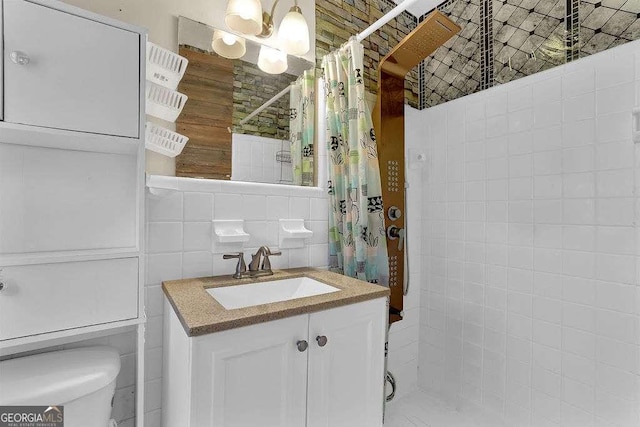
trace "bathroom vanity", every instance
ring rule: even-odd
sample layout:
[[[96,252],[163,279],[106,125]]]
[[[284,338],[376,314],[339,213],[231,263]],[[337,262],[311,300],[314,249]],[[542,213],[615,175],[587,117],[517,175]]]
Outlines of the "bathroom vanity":
[[[362,426],[373,427],[382,425],[384,373],[384,350],[388,289],[330,272],[312,269],[277,270],[273,276],[239,279],[224,276],[164,282],[165,304],[163,392],[163,426],[308,426]]]

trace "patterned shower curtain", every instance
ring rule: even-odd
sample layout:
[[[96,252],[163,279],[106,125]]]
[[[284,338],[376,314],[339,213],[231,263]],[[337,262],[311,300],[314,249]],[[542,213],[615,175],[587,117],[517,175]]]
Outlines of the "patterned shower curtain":
[[[370,282],[388,286],[389,271],[380,176],[375,135],[371,115],[365,100],[365,91],[363,77],[364,47],[353,38],[340,49],[325,56],[322,61],[325,83],[329,179],[328,186],[330,205],[329,222],[329,236],[330,270]]]
[[[312,69],[305,71],[292,85],[290,92],[290,131],[291,153],[293,176],[292,184],[296,185],[309,186],[314,186],[314,149],[315,95],[315,71]]]

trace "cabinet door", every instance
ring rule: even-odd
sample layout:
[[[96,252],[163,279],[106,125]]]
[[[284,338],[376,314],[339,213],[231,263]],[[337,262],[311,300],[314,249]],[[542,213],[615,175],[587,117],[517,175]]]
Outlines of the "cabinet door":
[[[118,259],[19,266],[10,266],[2,268],[2,277],[5,287],[0,293],[0,340],[8,339],[135,318],[138,314],[138,258],[123,258]]]
[[[4,120],[8,122],[63,129],[130,137],[139,137],[139,79],[140,43],[138,34],[22,0],[4,1]],[[30,62],[19,64],[13,55],[25,55]]]
[[[300,352],[296,346],[297,341],[307,339],[308,315],[298,316],[240,328],[195,338],[193,346],[194,352],[192,400],[192,426],[205,427],[246,427],[250,426],[271,427],[299,427],[305,425],[305,414],[307,379],[307,350]]]
[[[126,155],[43,148],[0,143],[0,255],[120,248],[125,249],[135,249],[137,245],[137,158],[132,155]]]
[[[386,319],[386,302],[383,298],[362,303],[310,314],[309,333],[310,348],[309,355],[309,377],[307,407],[307,427],[349,427],[360,426],[373,427],[382,425],[384,375],[384,350]],[[321,347],[316,337],[327,337],[326,344]]]

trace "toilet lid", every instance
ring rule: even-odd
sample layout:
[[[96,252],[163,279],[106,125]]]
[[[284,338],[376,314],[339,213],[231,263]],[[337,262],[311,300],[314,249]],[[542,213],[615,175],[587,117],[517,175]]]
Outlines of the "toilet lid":
[[[0,362],[0,405],[59,405],[89,394],[102,388],[114,381],[120,370],[120,357],[117,350],[106,346],[100,346],[50,352],[7,360]]]

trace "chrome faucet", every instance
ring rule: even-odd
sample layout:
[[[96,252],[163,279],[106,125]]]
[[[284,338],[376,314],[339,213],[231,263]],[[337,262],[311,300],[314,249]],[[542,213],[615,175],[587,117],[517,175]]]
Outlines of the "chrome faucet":
[[[272,275],[271,264],[268,256],[277,256],[281,255],[281,252],[272,252],[268,246],[263,246],[258,249],[258,251],[252,256],[252,260],[249,265],[249,275]],[[261,258],[263,263],[260,265]]]
[[[245,277],[252,277],[268,275],[273,275],[269,258],[269,256],[276,256],[281,255],[281,252],[272,252],[268,246],[261,246],[258,250],[252,257],[248,270],[244,260],[244,253],[241,252],[223,255],[223,259],[230,259],[237,258],[238,260],[235,272],[232,277],[238,279]]]

